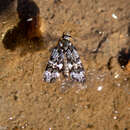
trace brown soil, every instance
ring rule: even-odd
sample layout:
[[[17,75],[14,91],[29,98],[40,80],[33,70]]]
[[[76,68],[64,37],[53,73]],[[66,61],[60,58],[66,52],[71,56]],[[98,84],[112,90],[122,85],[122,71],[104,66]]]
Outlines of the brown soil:
[[[46,30],[43,34],[43,40],[26,41],[26,39],[20,37],[15,27],[18,22],[18,18],[16,10],[16,1],[10,4],[8,8],[3,11],[0,15],[0,91],[0,130],[77,130],[130,130],[130,66],[130,58],[124,56],[123,60],[126,64],[121,66],[119,58],[120,53],[123,48],[129,49],[130,45],[130,0],[64,0],[60,1],[56,0],[35,0],[40,9],[40,14],[43,19]],[[63,32],[70,32],[73,38],[73,44],[77,49],[83,63],[86,73],[87,80],[84,85],[76,83],[67,82],[58,80],[53,84],[46,83],[42,80],[43,74],[51,52],[51,50],[57,43]]]

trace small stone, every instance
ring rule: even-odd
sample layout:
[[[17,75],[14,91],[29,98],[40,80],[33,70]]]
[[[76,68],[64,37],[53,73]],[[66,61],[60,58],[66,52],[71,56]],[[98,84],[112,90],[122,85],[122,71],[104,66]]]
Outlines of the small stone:
[[[4,37],[6,35],[4,33],[1,35],[3,40]]]
[[[113,111],[117,114],[120,112],[117,111]]]
[[[112,16],[114,19],[118,19],[118,17],[114,14],[112,14]]]
[[[2,23],[2,24],[6,24],[8,22],[5,21],[3,22]]]
[[[9,120],[13,120],[13,117],[10,117]]]
[[[101,91],[103,87],[101,86],[100,85],[97,89],[97,91]]]
[[[117,120],[117,116],[114,116],[113,119],[116,120]]]
[[[67,117],[68,121],[70,118],[68,115]]]
[[[33,20],[33,19],[34,18],[30,18],[26,20],[29,22]]]
[[[114,77],[117,79],[119,76],[119,74],[117,72]]]
[[[116,85],[119,87],[122,85],[119,83]]]

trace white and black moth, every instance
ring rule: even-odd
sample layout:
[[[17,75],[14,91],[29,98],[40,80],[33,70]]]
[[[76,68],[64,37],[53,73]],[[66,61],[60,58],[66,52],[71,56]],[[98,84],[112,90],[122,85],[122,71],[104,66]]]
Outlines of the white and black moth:
[[[65,78],[66,77],[71,79],[71,80],[83,83],[86,81],[85,72],[82,64],[80,58],[76,49],[72,44],[70,41],[71,36],[67,34],[63,34],[62,38],[59,40],[58,44],[52,51],[50,58],[46,67],[45,72],[43,78],[44,76],[44,81],[49,82],[53,82],[57,79],[56,78],[60,77],[60,73],[62,72]]]

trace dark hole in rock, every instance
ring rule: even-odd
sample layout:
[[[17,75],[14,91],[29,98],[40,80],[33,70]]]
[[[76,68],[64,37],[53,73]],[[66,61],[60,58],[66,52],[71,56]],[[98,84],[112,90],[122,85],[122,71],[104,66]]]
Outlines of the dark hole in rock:
[[[12,128],[12,130],[18,130],[18,126],[14,126],[16,127]]]
[[[120,64],[121,68],[125,68],[128,63],[130,60],[130,47],[129,49],[123,48],[122,49],[119,53],[118,56],[118,63]]]
[[[15,94],[14,96],[14,100],[17,101],[18,98]]]
[[[112,68],[111,64],[113,57],[110,57],[107,63],[107,67],[110,71]]]
[[[91,124],[87,124],[86,128],[93,128],[93,125]]]
[[[119,129],[118,125],[114,125],[115,130],[119,130]]]

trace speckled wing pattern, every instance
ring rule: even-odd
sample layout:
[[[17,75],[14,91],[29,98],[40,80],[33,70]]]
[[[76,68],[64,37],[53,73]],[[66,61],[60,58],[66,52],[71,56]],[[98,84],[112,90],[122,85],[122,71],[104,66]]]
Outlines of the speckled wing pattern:
[[[57,46],[53,49],[51,54],[50,59],[46,67],[44,75],[44,81],[48,82],[52,82],[56,80],[60,75],[60,72],[62,72],[64,76],[68,78],[70,77],[71,80],[83,83],[86,81],[85,72],[82,64],[80,58],[76,49],[69,40],[68,36],[63,34],[62,39],[60,39]]]
[[[81,61],[77,51],[75,47],[71,44],[68,48],[66,52],[67,61],[67,65],[69,69],[70,78],[75,81],[81,82],[85,82],[86,78],[85,76],[85,72]]]
[[[64,57],[63,50],[57,47],[55,47],[52,51],[50,58],[50,60],[49,60],[47,65],[46,68],[44,75],[44,80],[47,82],[54,82],[56,79],[57,78],[60,76],[60,73],[63,69],[63,63]]]

